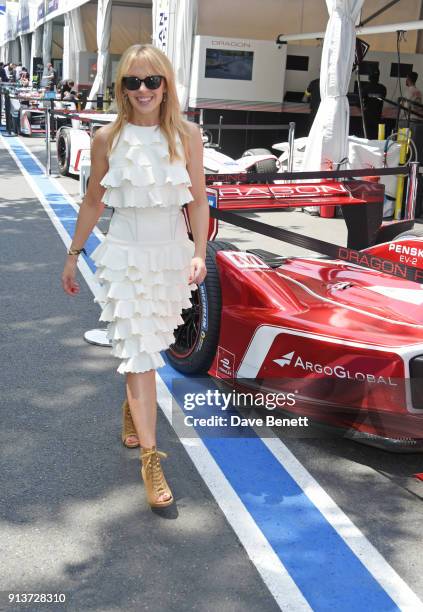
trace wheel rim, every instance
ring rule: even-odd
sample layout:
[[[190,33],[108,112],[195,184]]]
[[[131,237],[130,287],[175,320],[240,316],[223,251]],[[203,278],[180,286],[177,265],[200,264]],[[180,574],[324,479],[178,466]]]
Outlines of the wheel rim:
[[[179,359],[187,358],[195,349],[200,333],[200,325],[202,310],[202,306],[198,289],[192,294],[191,299],[192,307],[182,311],[182,317],[184,322],[174,331],[175,341],[169,348],[169,350],[173,356]]]
[[[66,160],[66,144],[65,140],[62,136],[59,138],[58,145],[58,158],[59,164],[63,167],[65,166]]]

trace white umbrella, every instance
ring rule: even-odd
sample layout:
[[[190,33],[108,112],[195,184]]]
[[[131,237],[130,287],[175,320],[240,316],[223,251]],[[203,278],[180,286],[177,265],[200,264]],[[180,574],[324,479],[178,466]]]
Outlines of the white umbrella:
[[[97,13],[97,70],[94,82],[88,97],[89,100],[94,100],[98,93],[104,93],[107,82],[107,73],[109,58],[109,50],[111,35],[112,13],[112,0],[98,0]],[[92,108],[94,102],[88,102],[85,108]]]
[[[355,43],[356,37],[355,24],[365,0],[326,0],[329,16],[329,20],[325,34],[321,61],[320,84],[321,102],[309,135],[304,161],[304,171],[326,169],[344,159],[348,154],[349,112],[349,103],[347,97],[348,90],[355,53]]]

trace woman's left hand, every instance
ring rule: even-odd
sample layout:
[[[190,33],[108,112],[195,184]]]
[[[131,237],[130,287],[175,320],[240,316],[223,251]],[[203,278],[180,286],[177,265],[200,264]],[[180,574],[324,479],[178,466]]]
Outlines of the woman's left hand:
[[[193,284],[191,283],[199,284],[203,281],[206,276],[207,271],[204,259],[201,257],[193,257],[191,261],[190,274],[188,284]]]

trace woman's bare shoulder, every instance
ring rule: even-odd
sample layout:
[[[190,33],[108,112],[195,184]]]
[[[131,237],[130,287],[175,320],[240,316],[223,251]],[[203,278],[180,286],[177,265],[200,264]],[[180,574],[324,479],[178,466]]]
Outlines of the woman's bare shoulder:
[[[110,123],[105,125],[97,129],[95,133],[95,141],[100,144],[102,145],[106,145],[112,132],[115,121]]]
[[[184,120],[184,124],[188,132],[191,137],[194,137],[199,134],[200,130],[200,129],[199,125],[191,121]]]

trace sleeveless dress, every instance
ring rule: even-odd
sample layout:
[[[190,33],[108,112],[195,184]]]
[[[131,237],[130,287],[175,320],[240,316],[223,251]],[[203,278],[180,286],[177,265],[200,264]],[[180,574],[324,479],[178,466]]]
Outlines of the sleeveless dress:
[[[191,259],[194,253],[194,245],[188,236],[182,206],[194,198],[188,188],[191,184],[185,161],[181,142],[177,138],[177,147],[183,158],[170,162],[167,141],[159,126],[139,126],[128,123],[123,128],[118,141],[109,157],[109,169],[100,184],[107,189],[101,201],[114,209],[107,236],[91,255],[97,267],[95,278],[100,282],[100,290],[95,299],[102,307],[100,321],[108,322],[107,337],[112,341],[112,355],[122,360],[117,370],[121,375],[130,372],[143,372],[163,366],[165,362],[160,353],[174,342],[173,332],[183,321],[181,314],[182,309],[191,307],[190,296],[197,286],[188,284]]]

